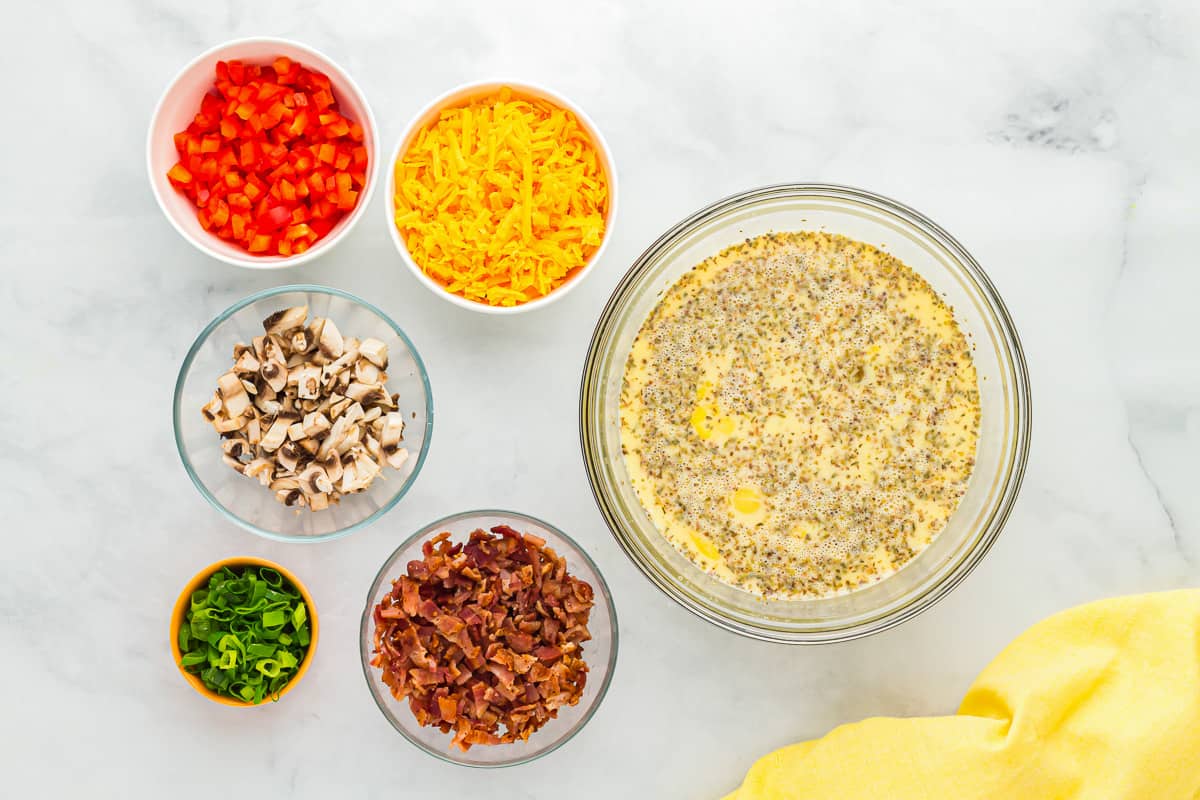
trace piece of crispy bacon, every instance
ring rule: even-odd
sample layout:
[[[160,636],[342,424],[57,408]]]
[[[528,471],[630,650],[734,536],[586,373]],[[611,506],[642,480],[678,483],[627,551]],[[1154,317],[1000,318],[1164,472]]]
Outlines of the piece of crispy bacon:
[[[382,680],[398,700],[406,698],[418,723],[454,733],[451,744],[465,751],[475,744],[499,744],[524,740],[556,716],[560,708],[578,703],[585,687],[588,669],[581,644],[591,638],[587,625],[594,598],[591,585],[567,573],[566,563],[541,538],[502,526],[472,531],[466,545],[451,543],[449,532],[441,532],[422,545],[423,560],[413,560],[374,609],[375,632],[372,665],[382,670]]]

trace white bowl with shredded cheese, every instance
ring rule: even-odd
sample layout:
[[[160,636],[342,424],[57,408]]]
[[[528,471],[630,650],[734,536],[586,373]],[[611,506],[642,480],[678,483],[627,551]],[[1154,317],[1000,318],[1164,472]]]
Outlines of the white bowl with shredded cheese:
[[[617,176],[610,148],[597,126],[583,110],[557,92],[523,81],[490,80],[459,85],[433,100],[413,117],[396,144],[387,168],[385,213],[387,227],[403,262],[422,285],[453,305],[487,314],[508,315],[526,312],[558,301],[594,270],[610,240],[617,209]],[[440,280],[423,267],[396,221],[404,214],[397,201],[397,167],[432,123],[444,118],[445,113],[507,90],[513,99],[545,104],[565,113],[542,122],[579,133],[594,151],[604,201],[588,218],[549,218],[534,192],[575,192],[570,204],[572,214],[590,190],[586,184],[566,188],[550,170],[538,164],[535,180],[517,180],[504,191],[508,176],[501,174],[493,183],[495,152],[489,161],[483,147],[464,156],[458,147],[469,138],[461,130],[445,153],[436,148],[422,186],[438,200],[435,206],[444,211],[451,206],[446,233],[456,235],[457,252],[449,256],[456,265],[479,254],[478,246],[487,243],[487,262],[504,261],[523,246],[541,252],[573,246],[571,242],[559,244],[561,238],[573,239],[571,231],[581,230],[580,263],[567,269],[566,274],[547,279],[541,265],[530,274],[511,269],[508,283],[482,280],[493,273],[478,275],[476,281],[459,280],[457,284]],[[480,220],[490,212],[505,216],[514,219],[510,229],[501,218],[496,230],[485,230]],[[501,143],[534,144],[546,138],[546,128],[532,132],[528,142],[515,142],[512,134]],[[425,253],[445,253],[432,239],[417,246]],[[541,282],[518,299],[517,281]],[[551,271],[565,267],[548,254],[542,261]],[[474,204],[469,216],[458,200],[444,196],[451,193]],[[487,291],[488,297],[473,298],[467,295]],[[481,176],[481,162],[486,160],[488,167]],[[455,164],[469,167],[461,172],[454,169]],[[534,174],[527,161],[524,174]],[[568,157],[578,151],[566,148]]]

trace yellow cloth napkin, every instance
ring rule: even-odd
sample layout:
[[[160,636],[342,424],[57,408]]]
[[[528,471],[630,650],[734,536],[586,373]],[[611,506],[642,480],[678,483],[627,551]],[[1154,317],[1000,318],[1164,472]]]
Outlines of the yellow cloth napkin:
[[[888,800],[970,800],[1000,798],[1016,800],[1200,800],[1200,589],[1105,600],[1062,612],[1036,625],[1012,642],[974,681],[955,716],[911,719],[875,718],[837,728],[823,738],[783,748],[759,760],[728,800],[795,800],[817,798]]]

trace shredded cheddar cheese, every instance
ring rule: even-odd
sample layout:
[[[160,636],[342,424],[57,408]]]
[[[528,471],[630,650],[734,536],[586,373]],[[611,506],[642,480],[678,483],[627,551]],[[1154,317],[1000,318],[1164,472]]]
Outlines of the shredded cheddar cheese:
[[[489,305],[513,306],[547,295],[585,265],[601,244],[609,202],[608,183],[596,148],[573,113],[546,101],[516,95],[507,86],[492,95],[441,111],[438,118],[420,130],[395,166],[395,222],[414,260],[426,274],[455,294]]]

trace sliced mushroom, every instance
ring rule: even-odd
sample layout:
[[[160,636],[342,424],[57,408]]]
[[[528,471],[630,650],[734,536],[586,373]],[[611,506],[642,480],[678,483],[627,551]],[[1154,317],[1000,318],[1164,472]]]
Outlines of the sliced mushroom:
[[[336,450],[339,454],[344,455],[353,447],[360,443],[362,435],[362,427],[357,425],[349,425],[345,436],[337,446]]]
[[[333,404],[330,408],[330,415],[335,419],[343,415],[348,408],[355,402],[347,397],[343,397],[342,399]]]
[[[331,481],[335,483],[340,480],[343,472],[342,462],[340,457],[336,452],[332,452],[325,459],[319,459],[315,462],[323,468]]]
[[[378,439],[369,434],[364,437],[364,444],[371,457],[378,462],[385,462],[385,457]]]
[[[210,423],[216,420],[220,416],[223,409],[223,404],[219,392],[214,392],[212,399],[202,407],[201,412],[205,419]]]
[[[289,441],[282,444],[278,449],[276,460],[279,465],[287,472],[296,472],[299,466],[301,461],[307,454],[300,448],[296,442]]]
[[[395,450],[403,439],[403,434],[405,426],[403,415],[398,412],[389,412],[384,418],[383,425],[379,437],[381,445],[385,452],[389,453]]]
[[[341,492],[346,493],[361,491],[367,487],[377,477],[381,470],[378,464],[372,460],[364,447],[358,446],[348,453],[349,462],[343,461],[343,473],[339,487]]]
[[[327,493],[333,491],[333,485],[325,469],[318,464],[309,464],[299,476],[301,490],[307,495],[311,495]]]
[[[222,443],[222,449],[225,454],[236,459],[240,459],[244,456],[250,457],[251,452],[250,445],[246,438],[239,436],[235,436],[225,439]]]
[[[304,497],[302,493],[299,489],[281,489],[276,491],[275,495],[277,500],[284,505],[289,507],[304,504]]]
[[[336,453],[338,447],[344,439],[348,429],[348,425],[343,417],[340,417],[334,421],[331,429],[325,438],[322,442],[317,455],[317,460],[322,461],[331,453]]]
[[[269,360],[260,367],[260,376],[273,391],[277,393],[283,391],[287,384],[287,377],[288,373],[286,363],[273,360]]]
[[[244,374],[255,374],[259,371],[261,364],[251,349],[245,349],[235,361],[234,370],[239,373]]]
[[[367,338],[361,342],[359,349],[360,354],[378,368],[382,370],[387,368],[388,362],[388,356],[386,344],[379,340],[374,338]]]
[[[323,356],[330,359],[338,359],[344,354],[344,341],[342,335],[333,321],[325,318],[321,323],[318,341],[318,349]]]
[[[212,422],[215,430],[219,433],[223,434],[235,432],[240,430],[246,425],[246,420],[240,417],[236,418],[230,418],[223,415]]]
[[[304,435],[307,437],[315,437],[329,430],[332,424],[328,418],[323,414],[317,411],[313,411],[305,415],[302,422]]]
[[[394,469],[400,469],[409,457],[409,451],[405,448],[400,448],[392,453],[387,455],[386,459],[386,463]]]
[[[240,417],[247,411],[251,403],[250,398],[242,384],[241,379],[232,371],[221,376],[218,380],[218,389],[220,393],[226,415],[232,419]]]
[[[293,353],[306,354],[314,343],[308,331],[303,328],[292,333],[289,341]]]
[[[256,415],[244,428],[243,431],[249,444],[253,446],[259,445],[262,437],[260,421]]]
[[[329,495],[325,493],[318,493],[307,497],[310,510],[317,511],[326,509],[329,505]]]
[[[296,419],[291,415],[280,412],[274,420],[264,435],[259,445],[261,449],[267,452],[272,452],[278,449],[286,439],[288,428]]]
[[[242,473],[249,477],[257,478],[263,486],[269,486],[272,481],[274,474],[274,464],[269,460],[265,458],[256,458],[247,464]]]
[[[284,309],[268,316],[263,322],[263,327],[268,334],[280,334],[294,329],[303,326],[308,313],[308,305]]]
[[[303,366],[289,373],[289,382],[294,382],[297,388],[298,397],[305,399],[315,399],[319,397],[321,386],[321,368],[314,366]],[[295,374],[295,381],[292,380],[291,374]]]
[[[361,403],[365,406],[372,404],[391,406],[393,401],[381,384],[364,384],[352,381],[347,388],[346,396]]]
[[[381,370],[375,365],[365,358],[360,357],[354,365],[354,377],[357,382],[367,384],[376,384],[380,382]]]

